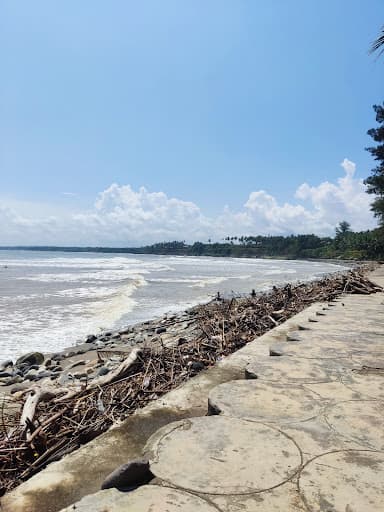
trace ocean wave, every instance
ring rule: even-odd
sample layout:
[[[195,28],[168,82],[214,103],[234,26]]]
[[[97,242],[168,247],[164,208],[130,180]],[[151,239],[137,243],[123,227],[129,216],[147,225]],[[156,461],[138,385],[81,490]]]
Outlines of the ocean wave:
[[[86,287],[61,290],[56,293],[44,295],[61,301],[55,304],[49,304],[45,302],[43,307],[40,300],[29,301],[28,308],[21,304],[13,308],[12,315],[0,315],[1,349],[1,357],[15,357],[27,351],[32,345],[35,350],[46,352],[54,351],[74,344],[91,332],[101,332],[117,323],[120,318],[134,309],[136,302],[131,295],[139,288],[146,285],[145,279],[140,276],[121,286],[113,288],[90,288]],[[73,298],[76,302],[67,302]],[[40,298],[39,294],[33,294]]]

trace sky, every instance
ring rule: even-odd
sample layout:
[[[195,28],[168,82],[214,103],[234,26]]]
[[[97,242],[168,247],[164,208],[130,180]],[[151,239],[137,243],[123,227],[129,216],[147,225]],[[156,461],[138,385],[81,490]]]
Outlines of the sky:
[[[367,54],[384,21],[383,0],[128,0],[1,0],[0,13],[0,245],[31,244],[126,246],[170,240],[219,240],[227,236],[309,233],[332,235],[338,222],[347,220],[355,231],[376,227],[363,181],[375,165],[365,148],[372,142],[365,132],[376,124],[372,105],[383,102],[384,59]]]

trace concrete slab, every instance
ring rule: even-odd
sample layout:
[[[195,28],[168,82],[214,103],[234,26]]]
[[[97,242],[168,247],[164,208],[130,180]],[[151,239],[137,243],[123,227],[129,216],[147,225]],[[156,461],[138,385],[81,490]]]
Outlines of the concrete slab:
[[[349,450],[325,454],[316,458],[303,468],[299,477],[299,491],[308,511],[313,512],[317,511],[374,512],[382,512],[384,508],[383,479],[384,469],[384,454],[375,452]]]
[[[328,382],[330,383],[325,383],[305,384],[305,387],[317,395],[321,398],[326,399],[331,402],[347,400],[356,400],[364,398],[360,393],[352,389],[341,382]]]
[[[256,340],[135,414],[123,423],[33,477],[1,500],[2,512],[55,512],[91,493],[97,493],[87,498],[92,512],[98,512],[100,483],[109,472],[130,459],[145,456],[145,445],[150,448],[152,470],[157,477],[156,484],[170,489],[184,500],[183,493],[203,502],[194,502],[194,510],[218,509],[224,512],[278,512],[384,511],[382,484],[384,476],[382,459],[384,447],[382,430],[383,418],[384,379],[382,370],[384,353],[384,293],[366,296],[345,296],[329,305],[316,304]],[[269,358],[270,346],[282,348],[285,356]],[[207,416],[208,397],[220,416]],[[243,381],[245,368],[259,379]],[[375,275],[384,285],[384,265]],[[133,510],[146,510],[142,500]],[[128,496],[139,496],[144,487]],[[112,498],[122,496],[111,491]]]
[[[157,432],[148,442],[146,450],[149,456],[151,471],[164,481],[184,489],[207,494],[234,495],[265,491],[288,481],[299,469],[302,461],[300,451],[294,442],[287,436],[277,429],[264,424],[228,417],[212,416],[174,422]]]
[[[374,369],[375,365],[374,361],[369,361],[365,360],[364,362],[371,365],[372,371],[363,368],[359,371],[349,371],[341,375],[341,381],[345,387],[365,398],[384,400],[384,372],[380,371],[375,373]]]
[[[215,505],[197,496],[178,489],[154,485],[146,485],[134,491],[127,493],[120,492],[115,489],[110,489],[98,492],[84,498],[80,501],[62,510],[61,512],[166,512],[210,512],[217,512],[218,510]]]
[[[301,500],[296,483],[288,482],[285,484],[277,487],[266,492],[257,493],[249,495],[233,496],[210,495],[210,500],[216,504],[222,512],[308,512]]]
[[[312,392],[300,385],[290,384],[286,385],[263,382],[258,380],[243,380],[241,381],[232,381],[218,386],[211,390],[209,397],[209,409],[212,414],[219,414],[269,423],[277,423],[281,424],[307,420],[318,415],[323,404],[321,400]]]
[[[245,377],[249,379],[258,379],[262,381],[281,383],[310,383],[327,382],[339,379],[341,371],[340,366],[336,364],[331,360],[317,362],[302,358],[286,357],[271,357],[252,362],[245,367]]]
[[[340,435],[358,443],[367,448],[380,450],[384,449],[384,402],[369,400],[351,400],[330,405],[325,412],[325,418],[329,426]]]
[[[315,341],[311,342],[288,342],[277,344],[273,344],[269,347],[272,354],[277,354],[297,357],[317,360],[322,359],[329,359],[334,360],[342,358],[350,357],[361,354],[363,349],[360,347],[355,347],[348,345],[350,344],[330,340],[328,343],[316,344]],[[380,357],[381,353],[378,353],[378,357]]]

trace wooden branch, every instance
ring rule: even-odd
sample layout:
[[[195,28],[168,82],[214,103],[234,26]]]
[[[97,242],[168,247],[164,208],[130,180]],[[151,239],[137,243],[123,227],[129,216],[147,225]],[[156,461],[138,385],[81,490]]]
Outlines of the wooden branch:
[[[32,426],[35,415],[37,406],[38,406],[39,402],[46,401],[50,400],[56,396],[53,392],[42,389],[43,390],[32,390],[24,404],[23,409],[20,420],[20,425],[25,433],[29,427],[30,431]]]
[[[114,370],[110,372],[106,375],[95,379],[91,382],[87,389],[92,389],[96,387],[102,386],[120,379],[125,377],[130,369],[137,360],[139,355],[142,353],[142,350],[138,348],[134,348],[126,359]]]

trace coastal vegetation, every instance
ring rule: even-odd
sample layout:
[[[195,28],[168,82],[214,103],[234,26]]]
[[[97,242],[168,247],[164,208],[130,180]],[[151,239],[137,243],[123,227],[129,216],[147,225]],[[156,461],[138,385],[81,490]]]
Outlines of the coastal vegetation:
[[[378,220],[380,225],[384,226],[384,110],[383,106],[378,105],[374,105],[373,108],[376,114],[376,120],[380,126],[368,130],[368,135],[375,141],[376,146],[366,148],[368,152],[370,152],[374,159],[379,164],[371,171],[371,175],[364,181],[367,186],[367,192],[370,194],[374,194],[375,197],[372,203],[371,208]]]
[[[342,221],[336,228],[334,237],[320,237],[314,234],[279,236],[229,236],[219,242],[196,242],[190,245],[184,241],[168,241],[140,247],[76,247],[34,246],[4,247],[1,249],[12,249],[79,252],[121,253],[197,256],[268,258],[305,259],[339,259],[362,260],[384,260],[384,228],[360,232],[354,232],[346,221]]]

